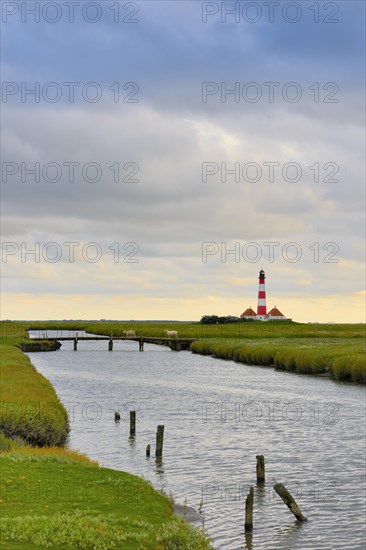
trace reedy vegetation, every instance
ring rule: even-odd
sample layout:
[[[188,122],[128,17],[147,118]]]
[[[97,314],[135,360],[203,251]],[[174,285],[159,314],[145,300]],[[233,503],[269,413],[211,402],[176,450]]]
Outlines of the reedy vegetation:
[[[265,342],[259,343],[253,342],[242,344],[234,341],[223,343],[219,342],[197,341],[192,343],[191,350],[195,353],[206,355],[211,355],[215,357],[253,365],[273,366],[277,368],[303,374],[318,374],[327,373],[337,380],[349,380],[360,383],[366,383],[366,370],[364,348],[364,343],[358,339],[342,339],[338,340],[312,343],[305,339],[295,339],[290,342],[279,339],[273,342]]]
[[[57,396],[51,384],[35,370],[28,358],[16,347],[3,344],[1,348],[1,382],[2,392],[0,423],[0,431],[9,438],[19,437],[29,444],[43,446],[61,445],[65,443],[69,429],[67,413]]]

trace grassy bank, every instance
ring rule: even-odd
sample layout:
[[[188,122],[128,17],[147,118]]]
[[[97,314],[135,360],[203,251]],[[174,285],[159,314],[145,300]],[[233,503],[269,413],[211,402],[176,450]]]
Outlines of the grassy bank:
[[[30,444],[42,446],[47,445],[61,445],[65,443],[69,429],[67,413],[57,396],[51,384],[35,370],[30,361],[17,347],[1,343],[1,394],[0,431],[6,436],[12,438],[19,437]]]
[[[0,458],[2,477],[2,507],[1,520],[2,542],[5,548],[40,548],[45,547],[60,548],[108,549],[112,548],[135,549],[203,549],[212,548],[203,535],[172,515],[172,504],[168,498],[156,492],[149,483],[133,475],[100,467],[82,455],[59,448],[34,449],[18,447],[3,453]]]
[[[366,383],[365,347],[363,341],[358,338],[348,338],[330,339],[319,342],[312,342],[304,338],[287,340],[279,338],[273,341],[250,342],[245,344],[234,341],[223,343],[219,341],[197,341],[192,343],[191,350],[196,353],[253,365],[275,366],[276,368],[303,374],[318,374],[327,373],[336,380],[347,380],[359,383]]]
[[[103,549],[116,548],[132,549],[201,550],[212,548],[204,534],[173,515],[173,504],[167,497],[155,491],[149,483],[138,477],[123,472],[102,468],[84,455],[63,448],[68,432],[68,421],[66,411],[60,402],[51,384],[35,370],[29,360],[18,347],[25,335],[24,326],[3,325],[0,344],[1,372],[0,465],[1,471],[1,544],[4,549],[49,547],[62,549],[67,548]]]

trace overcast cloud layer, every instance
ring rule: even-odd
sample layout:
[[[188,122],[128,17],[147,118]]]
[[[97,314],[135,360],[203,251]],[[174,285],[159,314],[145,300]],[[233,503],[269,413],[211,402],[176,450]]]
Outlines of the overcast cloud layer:
[[[3,296],[2,318],[33,319],[81,318],[146,319],[197,319],[209,313],[240,315],[247,306],[256,307],[258,269],[266,270],[268,306],[276,305],[284,314],[298,321],[362,322],[364,313],[364,3],[356,1],[275,3],[272,23],[267,3],[236,2],[226,2],[227,10],[240,6],[237,16],[222,13],[224,3],[191,1],[118,3],[106,1],[91,3],[84,16],[76,5],[73,24],[63,1],[41,14],[38,22],[21,10],[21,2],[2,3],[2,239]],[[39,176],[26,172],[39,163]],[[100,13],[99,22],[87,21]],[[36,87],[36,96],[24,92]],[[224,174],[223,169],[238,171]]]

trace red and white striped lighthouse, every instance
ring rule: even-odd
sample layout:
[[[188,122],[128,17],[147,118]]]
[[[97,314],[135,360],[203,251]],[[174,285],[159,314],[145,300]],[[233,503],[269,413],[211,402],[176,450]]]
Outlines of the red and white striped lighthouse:
[[[262,269],[259,273],[259,280],[258,295],[257,318],[263,319],[266,318],[267,313],[266,308],[266,303],[265,280],[265,273]]]

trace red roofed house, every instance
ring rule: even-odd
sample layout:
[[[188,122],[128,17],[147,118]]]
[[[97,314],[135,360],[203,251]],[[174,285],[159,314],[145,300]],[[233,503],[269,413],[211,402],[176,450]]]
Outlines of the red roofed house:
[[[240,318],[247,319],[255,318],[256,316],[256,314],[254,310],[250,307],[249,306],[240,316]]]
[[[275,305],[274,308],[271,309],[267,315],[267,320],[288,320],[276,307]]]

